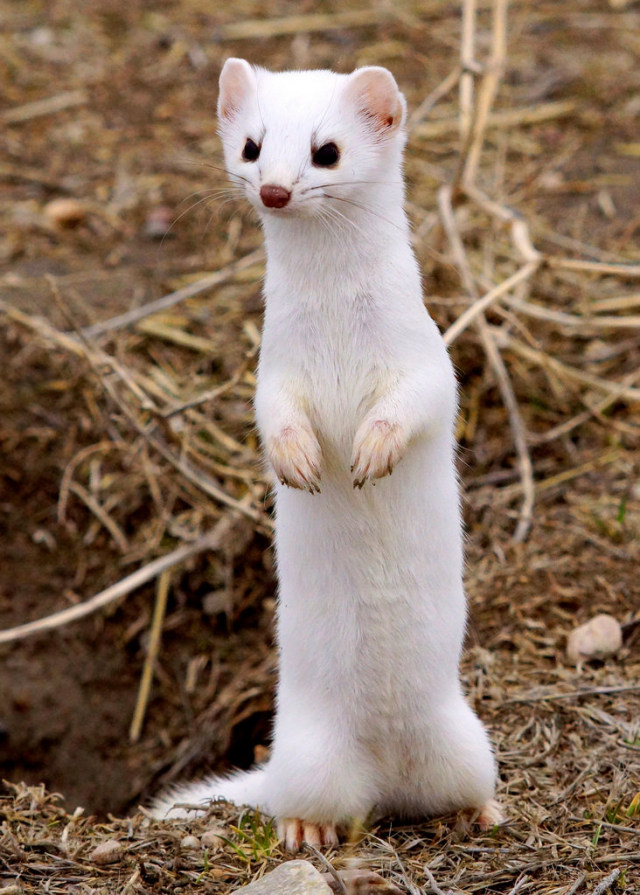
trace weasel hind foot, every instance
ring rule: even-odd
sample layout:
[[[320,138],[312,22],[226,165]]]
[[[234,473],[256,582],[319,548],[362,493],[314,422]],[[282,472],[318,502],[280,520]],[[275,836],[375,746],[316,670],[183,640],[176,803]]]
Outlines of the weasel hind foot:
[[[462,813],[461,818],[464,828],[468,825],[478,825],[482,831],[486,831],[490,830],[496,826],[502,825],[506,820],[502,807],[495,798],[490,798],[482,807],[473,809],[465,809]]]
[[[488,830],[504,823],[506,819],[501,805],[496,799],[492,798],[485,803],[480,810],[476,819],[476,822],[482,830]]]
[[[293,852],[299,851],[303,841],[318,848],[323,846],[334,847],[340,842],[335,824],[320,824],[306,822],[298,818],[284,818],[278,821],[277,829],[279,837],[288,851]]]

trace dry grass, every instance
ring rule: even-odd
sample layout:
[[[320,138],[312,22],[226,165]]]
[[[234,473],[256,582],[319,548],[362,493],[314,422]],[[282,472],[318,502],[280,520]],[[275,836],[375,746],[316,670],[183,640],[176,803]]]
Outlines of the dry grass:
[[[216,71],[226,51],[258,57],[270,64],[331,65],[341,52],[346,66],[377,61],[395,69],[413,107],[407,167],[416,250],[426,271],[430,307],[450,343],[463,383],[459,426],[469,531],[469,588],[473,623],[464,673],[471,698],[494,733],[509,824],[489,834],[467,834],[451,819],[404,826],[381,824],[331,858],[338,867],[357,862],[377,869],[407,891],[586,894],[617,870],[610,886],[632,892],[640,888],[640,705],[637,458],[640,387],[639,270],[632,237],[638,225],[624,201],[637,176],[623,90],[616,93],[616,55],[628,51],[640,21],[637,11],[583,2],[564,5],[574,35],[606,33],[610,68],[587,78],[595,97],[557,60],[572,47],[552,42],[545,68],[545,38],[559,28],[554,4],[513,5],[507,26],[506,3],[464,4],[464,20],[438,2],[264,19],[258,4],[246,2],[237,21],[216,22],[219,44],[201,45],[195,3],[183,3],[169,51],[157,64],[167,106],[159,121],[179,121],[187,134],[169,128],[164,149],[171,157],[150,186],[134,173],[136,155],[116,170],[119,189],[82,199],[81,221],[73,231],[47,220],[42,208],[23,208],[33,240],[52,240],[51,256],[68,261],[96,238],[116,255],[154,206],[179,200],[211,180],[206,164],[221,164],[218,142],[181,113],[180,77],[186,59]],[[58,520],[88,548],[108,544],[123,575],[105,574],[106,590],[94,595],[83,582],[84,602],[46,623],[65,625],[72,619],[110,604],[162,572],[150,655],[159,648],[162,692],[174,691],[163,670],[160,637],[171,567],[174,585],[204,552],[214,549],[227,576],[271,530],[267,485],[260,468],[250,406],[259,340],[259,288],[264,266],[257,232],[240,203],[230,202],[209,223],[196,206],[173,226],[186,232],[193,263],[167,263],[150,302],[142,306],[132,290],[107,320],[90,294],[105,282],[126,291],[116,268],[42,278],[5,274],[0,321],[16,377],[28,380],[44,354],[81,419],[59,475]],[[0,803],[0,877],[29,891],[134,892],[153,890],[227,892],[284,859],[267,827],[246,818],[235,833],[233,810],[214,809],[230,841],[214,852],[180,847],[185,830],[156,827],[142,815],[98,825],[66,812],[42,790],[21,786]],[[210,681],[188,734],[172,728],[162,751],[143,745],[139,754],[166,783],[208,751],[224,753],[234,730],[268,701],[273,656],[259,631],[223,663],[230,676]],[[613,612],[624,624],[625,644],[616,661],[576,670],[563,661],[565,633],[597,610]],[[62,82],[58,95],[24,101],[1,118],[12,135],[44,118],[77,115],[90,136],[94,125],[86,93]],[[258,611],[270,587],[248,560],[242,587],[216,585],[236,607],[222,607],[229,620],[248,606]],[[47,172],[13,161],[0,170],[7,182],[30,182],[55,193],[69,189],[58,165]],[[614,128],[617,141],[598,171],[580,175],[580,151],[603,152],[591,135],[599,128]],[[116,837],[125,847],[119,863],[97,868],[89,857],[98,841]],[[152,666],[148,660],[132,733],[135,741],[143,728]],[[203,653],[193,655],[186,691],[199,689]],[[35,623],[0,635],[0,642],[16,641],[40,629]],[[140,34],[156,38],[169,23],[155,19]],[[89,166],[99,182],[105,165],[98,154]],[[32,437],[47,445],[46,426]],[[151,151],[138,136],[140,156]],[[207,824],[187,825],[198,835]]]

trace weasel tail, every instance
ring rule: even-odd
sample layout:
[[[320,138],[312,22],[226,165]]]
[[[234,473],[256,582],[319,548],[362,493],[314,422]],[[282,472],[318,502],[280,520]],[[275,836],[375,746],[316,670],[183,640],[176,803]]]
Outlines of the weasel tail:
[[[239,771],[226,776],[210,776],[194,782],[171,787],[153,801],[152,812],[157,819],[175,819],[193,817],[206,812],[212,801],[223,800],[239,805],[248,805],[253,806],[266,813],[271,813],[264,799],[266,776],[266,767],[257,767],[247,771]]]

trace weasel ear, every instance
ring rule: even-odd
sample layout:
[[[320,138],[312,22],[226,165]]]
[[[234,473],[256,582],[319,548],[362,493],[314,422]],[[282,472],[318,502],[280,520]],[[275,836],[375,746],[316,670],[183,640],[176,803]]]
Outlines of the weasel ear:
[[[349,98],[356,106],[358,111],[370,120],[378,134],[390,134],[395,131],[404,123],[406,104],[393,76],[385,67],[369,66],[357,69],[350,75],[346,91]]]
[[[234,118],[250,94],[255,89],[256,83],[255,73],[251,65],[243,59],[237,58],[230,58],[225,62],[219,80],[218,116],[220,120],[229,121]]]

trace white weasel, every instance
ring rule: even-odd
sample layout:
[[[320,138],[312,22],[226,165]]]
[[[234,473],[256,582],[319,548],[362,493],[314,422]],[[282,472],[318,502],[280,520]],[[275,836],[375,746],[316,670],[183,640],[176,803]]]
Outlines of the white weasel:
[[[227,170],[260,214],[267,249],[266,305],[255,408],[264,449],[277,481],[275,542],[279,580],[278,633],[280,664],[272,752],[264,767],[177,787],[157,799],[152,810],[157,817],[185,815],[172,805],[222,798],[275,815],[288,849],[297,849],[303,838],[315,845],[336,843],[338,829],[374,812],[420,817],[471,808],[485,826],[502,820],[494,794],[496,770],[487,734],[462,694],[458,669],[467,613],[462,581],[463,552],[453,429],[457,405],[455,376],[442,339],[426,310],[403,203],[404,98],[387,69],[367,66],[345,76],[328,71],[272,73],[231,58],[221,72],[218,114]]]

